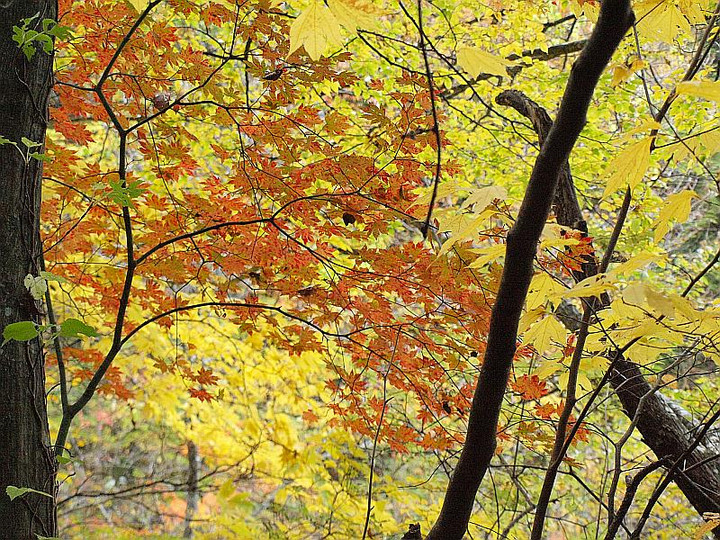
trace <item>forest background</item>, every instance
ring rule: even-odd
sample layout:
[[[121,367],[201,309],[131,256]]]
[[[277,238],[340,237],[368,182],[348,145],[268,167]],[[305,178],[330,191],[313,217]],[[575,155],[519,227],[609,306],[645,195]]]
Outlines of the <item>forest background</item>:
[[[568,164],[559,158],[558,188],[522,204],[542,141],[546,140],[572,73],[585,73],[578,59],[602,8],[594,1],[321,2],[148,0],[37,1],[0,3],[0,58],[9,59],[0,81],[0,169],[8,180],[2,199],[3,299],[0,387],[3,402],[0,518],[17,528],[7,538],[356,538],[417,537],[447,516],[472,538],[701,537],[720,523],[720,443],[717,439],[718,285],[718,132],[720,6],[709,0],[644,0],[633,3],[634,24],[624,1],[605,0],[608,26],[623,39],[598,84],[586,115],[570,118],[583,129]],[[482,483],[468,522],[447,486],[468,433],[469,416],[490,334],[510,340],[512,363],[487,393],[481,376],[476,404],[497,394],[502,411],[483,410],[491,435],[466,448],[484,451],[486,462],[472,462]],[[528,289],[507,289],[518,304],[517,330],[490,323],[503,282],[504,261],[523,258],[535,267]],[[539,202],[553,213],[529,212],[542,228],[538,249],[513,249],[523,209]]]

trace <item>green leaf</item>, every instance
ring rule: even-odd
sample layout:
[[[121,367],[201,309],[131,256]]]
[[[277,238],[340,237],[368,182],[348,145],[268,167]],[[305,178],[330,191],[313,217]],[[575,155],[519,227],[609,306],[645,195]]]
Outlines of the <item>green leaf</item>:
[[[70,29],[71,28],[57,24],[48,30],[47,29],[47,34],[54,36],[60,40],[67,40],[71,34]]]
[[[34,55],[36,51],[34,47],[30,44],[26,44],[22,46],[22,51],[25,55],[28,60],[31,60]]]
[[[120,182],[111,181],[110,184],[112,190],[109,196],[112,201],[123,207],[133,207],[133,199],[138,197],[143,193],[143,189],[139,188],[140,183],[139,181],[131,182],[124,188]]]
[[[254,504],[248,500],[250,494],[246,493],[237,493],[228,499],[228,505],[244,511],[249,512],[254,508]]]
[[[12,40],[17,43],[20,48],[24,44],[24,40],[25,32],[22,28],[15,26],[13,28],[13,33]]]
[[[33,152],[32,151],[29,155],[30,158],[32,158],[36,159],[40,161],[47,162],[51,161],[51,158],[43,153]]]
[[[46,34],[41,33],[36,36],[35,40],[41,43],[44,51],[49,54],[52,50],[53,44],[52,38]]]
[[[29,149],[31,149],[35,147],[41,146],[41,143],[34,142],[30,140],[25,137],[21,137],[21,142]]]
[[[69,318],[61,323],[58,335],[62,337],[79,337],[81,334],[89,337],[96,337],[99,335],[94,328],[75,318]]]
[[[6,493],[11,500],[11,501],[28,493],[33,493],[41,495],[48,497],[52,499],[53,496],[45,492],[25,487],[7,486]]]
[[[56,458],[57,462],[62,465],[68,464],[68,463],[72,462],[72,458],[62,455],[57,455]]]
[[[7,325],[3,331],[4,345],[10,340],[23,341],[28,341],[38,336],[39,334],[37,325],[31,321],[21,321]]]
[[[39,17],[40,13],[41,12],[38,12],[32,16],[28,18],[22,19],[24,29],[28,27],[32,21]]]
[[[232,479],[228,479],[221,485],[218,492],[218,496],[222,499],[229,499],[235,492],[235,488]]]
[[[45,271],[40,271],[39,274],[42,277],[47,281],[55,281],[59,283],[67,283],[67,281],[64,277]]]

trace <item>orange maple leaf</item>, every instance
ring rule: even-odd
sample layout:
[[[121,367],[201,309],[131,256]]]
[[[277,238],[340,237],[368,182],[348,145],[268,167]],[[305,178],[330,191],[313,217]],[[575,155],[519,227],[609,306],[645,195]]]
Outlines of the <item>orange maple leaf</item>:
[[[524,375],[518,378],[511,384],[511,388],[516,392],[521,394],[521,399],[528,400],[538,399],[547,394],[548,392],[545,381],[541,381],[537,375],[528,376]]]

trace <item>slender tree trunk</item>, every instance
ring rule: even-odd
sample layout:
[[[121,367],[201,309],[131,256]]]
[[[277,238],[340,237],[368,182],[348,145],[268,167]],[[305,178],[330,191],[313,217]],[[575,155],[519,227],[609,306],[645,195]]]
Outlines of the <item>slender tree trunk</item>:
[[[558,178],[585,123],[587,110],[597,82],[615,50],[634,20],[629,0],[604,0],[601,5],[599,19],[582,53],[573,66],[556,121],[536,160],[516,222],[508,234],[504,268],[496,301],[492,313],[487,347],[469,416],[466,440],[454,472],[450,480],[440,514],[428,536],[428,540],[459,540],[463,538],[471,515],[476,494],[495,451],[498,419],[516,346],[518,325],[533,273],[533,262],[539,238],[548,216],[555,195]]]
[[[16,144],[7,143],[0,145],[0,332],[10,323],[29,320],[40,323],[41,311],[22,282],[27,274],[38,275],[42,251],[39,232],[42,162],[32,158],[26,160],[21,153],[28,151],[21,138],[43,144],[47,121],[47,104],[52,78],[52,55],[44,53],[41,47],[29,61],[12,39],[13,27],[22,25],[21,20],[40,14],[31,24],[32,28],[41,26],[42,18],[57,20],[56,0],[0,0],[0,136]],[[11,501],[6,492],[7,486],[25,487],[55,495],[55,457],[50,441],[46,408],[43,348],[39,338],[27,342],[9,341],[0,348],[0,539],[36,540],[37,535],[51,537],[56,535],[54,498],[30,493]]]
[[[200,462],[200,458],[196,444],[191,440],[187,440],[188,473],[186,510],[184,523],[185,527],[184,529],[183,538],[193,538],[193,533],[192,524],[194,516],[197,512],[200,496],[198,482],[198,471]]]

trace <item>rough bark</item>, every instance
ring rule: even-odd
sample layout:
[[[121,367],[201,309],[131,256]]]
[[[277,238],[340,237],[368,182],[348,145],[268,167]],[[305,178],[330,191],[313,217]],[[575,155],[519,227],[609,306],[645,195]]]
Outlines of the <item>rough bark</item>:
[[[686,462],[674,477],[675,482],[701,516],[705,512],[720,512],[720,460],[715,458],[720,455],[720,436],[716,430],[709,432],[703,441],[692,450],[696,434],[701,427],[683,408],[659,392],[655,392],[642,373],[638,365],[621,357],[615,361],[613,370],[610,375],[610,382],[622,404],[624,411],[631,420],[635,418],[642,397],[646,395],[644,404],[637,418],[637,428],[646,444],[660,460],[666,463],[673,463],[682,456]],[[579,222],[584,223],[581,209],[576,196],[569,165],[560,172],[558,191],[554,201],[554,208],[557,221],[560,225],[572,227]],[[520,92],[506,91],[498,96],[496,103],[512,107],[532,122],[541,145],[548,135],[553,123],[545,110]],[[598,269],[595,264],[583,265],[583,271],[574,277],[579,280],[594,275]],[[609,297],[601,298],[600,308],[608,307]]]
[[[533,272],[533,262],[539,238],[549,213],[560,171],[586,122],[586,113],[597,82],[613,53],[634,20],[629,0],[604,0],[596,27],[577,61],[573,66],[557,119],[535,163],[515,225],[508,234],[504,270],[491,318],[487,348],[469,415],[466,441],[447,489],[440,515],[427,538],[431,540],[461,540],[467,528],[476,494],[495,451],[498,418],[517,342],[517,328]]]
[[[637,427],[645,443],[659,459],[666,458],[672,462],[684,456],[682,466],[677,469],[673,479],[692,505],[701,516],[706,512],[720,513],[720,437],[717,430],[711,430],[695,449],[690,451],[701,426],[679,405],[660,393],[654,391],[643,375],[638,365],[625,359],[621,358],[614,362],[615,368],[611,373],[610,382],[621,402],[623,409],[629,418],[635,418],[641,398],[646,395],[643,407],[638,416]],[[720,539],[720,530],[715,530],[714,535]]]
[[[52,56],[39,50],[29,62],[12,39],[13,26],[21,26],[21,20],[40,13],[33,23],[40,25],[43,18],[57,19],[57,2],[50,0],[0,0],[0,136],[18,144],[18,148],[8,143],[0,145],[0,305],[0,332],[10,323],[29,320],[40,322],[41,312],[22,282],[27,274],[38,275],[42,253],[39,234],[42,162],[32,158],[26,161],[19,150],[27,149],[21,142],[22,136],[34,142],[43,142],[47,123],[47,104],[52,78]],[[26,487],[55,495],[55,457],[50,441],[46,409],[43,348],[38,339],[27,342],[10,341],[0,348],[0,538],[16,540],[35,540],[38,536],[56,536],[54,499],[31,493],[11,501],[6,494],[6,486]]]

